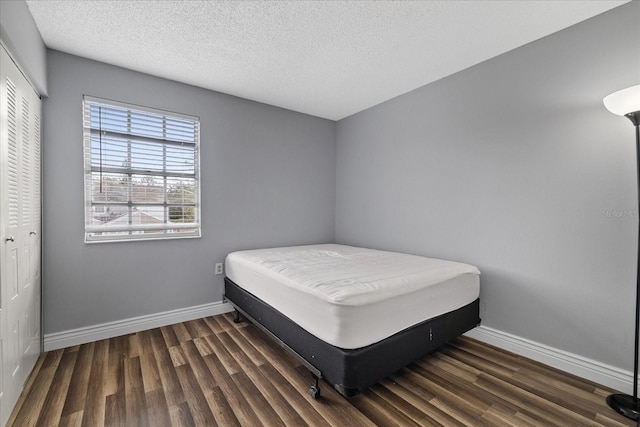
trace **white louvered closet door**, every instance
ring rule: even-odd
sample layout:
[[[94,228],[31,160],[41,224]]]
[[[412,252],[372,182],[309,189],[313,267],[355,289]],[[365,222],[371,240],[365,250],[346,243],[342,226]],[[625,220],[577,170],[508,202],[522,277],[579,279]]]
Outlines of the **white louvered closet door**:
[[[41,279],[40,274],[41,254],[40,143],[41,101],[2,46],[0,66],[0,185],[0,286],[0,426],[5,424],[41,351],[40,310]]]

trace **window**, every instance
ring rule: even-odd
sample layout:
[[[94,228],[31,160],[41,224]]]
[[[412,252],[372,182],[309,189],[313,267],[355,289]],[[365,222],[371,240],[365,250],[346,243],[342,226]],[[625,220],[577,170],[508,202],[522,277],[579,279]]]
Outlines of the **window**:
[[[199,140],[199,118],[85,96],[83,102],[85,220],[85,242],[137,240],[169,238],[200,237]]]

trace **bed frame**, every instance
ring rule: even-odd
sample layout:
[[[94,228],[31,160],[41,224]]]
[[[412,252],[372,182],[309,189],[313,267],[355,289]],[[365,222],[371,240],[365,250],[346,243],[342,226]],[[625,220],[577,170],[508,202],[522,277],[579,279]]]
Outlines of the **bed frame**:
[[[320,394],[318,379],[323,378],[345,397],[351,397],[388,376],[412,362],[480,324],[479,311],[479,299],[456,310],[420,323],[397,333],[379,342],[357,349],[342,349],[326,343],[308,332],[274,308],[225,277],[225,298],[236,309],[236,323],[241,321],[241,314],[270,336],[280,345],[297,357],[311,372],[316,383],[309,388],[309,393],[316,399]]]

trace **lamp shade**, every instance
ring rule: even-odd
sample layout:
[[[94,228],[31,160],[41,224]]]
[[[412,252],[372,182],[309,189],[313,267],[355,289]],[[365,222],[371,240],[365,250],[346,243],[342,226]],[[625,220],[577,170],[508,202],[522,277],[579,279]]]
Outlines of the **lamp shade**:
[[[631,87],[615,92],[605,97],[603,100],[605,107],[612,113],[623,116],[632,113],[640,111],[640,85],[636,85]]]

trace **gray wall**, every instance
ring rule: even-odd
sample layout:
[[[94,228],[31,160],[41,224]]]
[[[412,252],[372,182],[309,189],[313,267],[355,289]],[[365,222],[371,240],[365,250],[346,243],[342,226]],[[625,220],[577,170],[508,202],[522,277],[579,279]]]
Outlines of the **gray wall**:
[[[0,5],[0,38],[12,56],[37,90],[41,96],[47,96],[47,82],[46,49],[38,29],[25,1],[21,0],[1,0]]]
[[[335,174],[335,122],[317,118],[181,84],[54,51],[48,51],[49,97],[44,103],[43,197],[44,201],[43,299],[45,334],[222,300],[223,276],[214,276],[214,262],[221,262],[229,251],[256,247],[330,242],[334,240]],[[198,116],[201,121],[202,239],[90,244],[83,244],[83,159],[81,103],[84,94]]]
[[[481,268],[481,311],[483,325],[629,370],[632,370],[637,218],[635,149],[633,127],[626,118],[611,115],[601,102],[608,93],[640,83],[640,1],[631,3],[404,95],[338,122],[337,147],[336,242],[374,247],[469,262]]]

